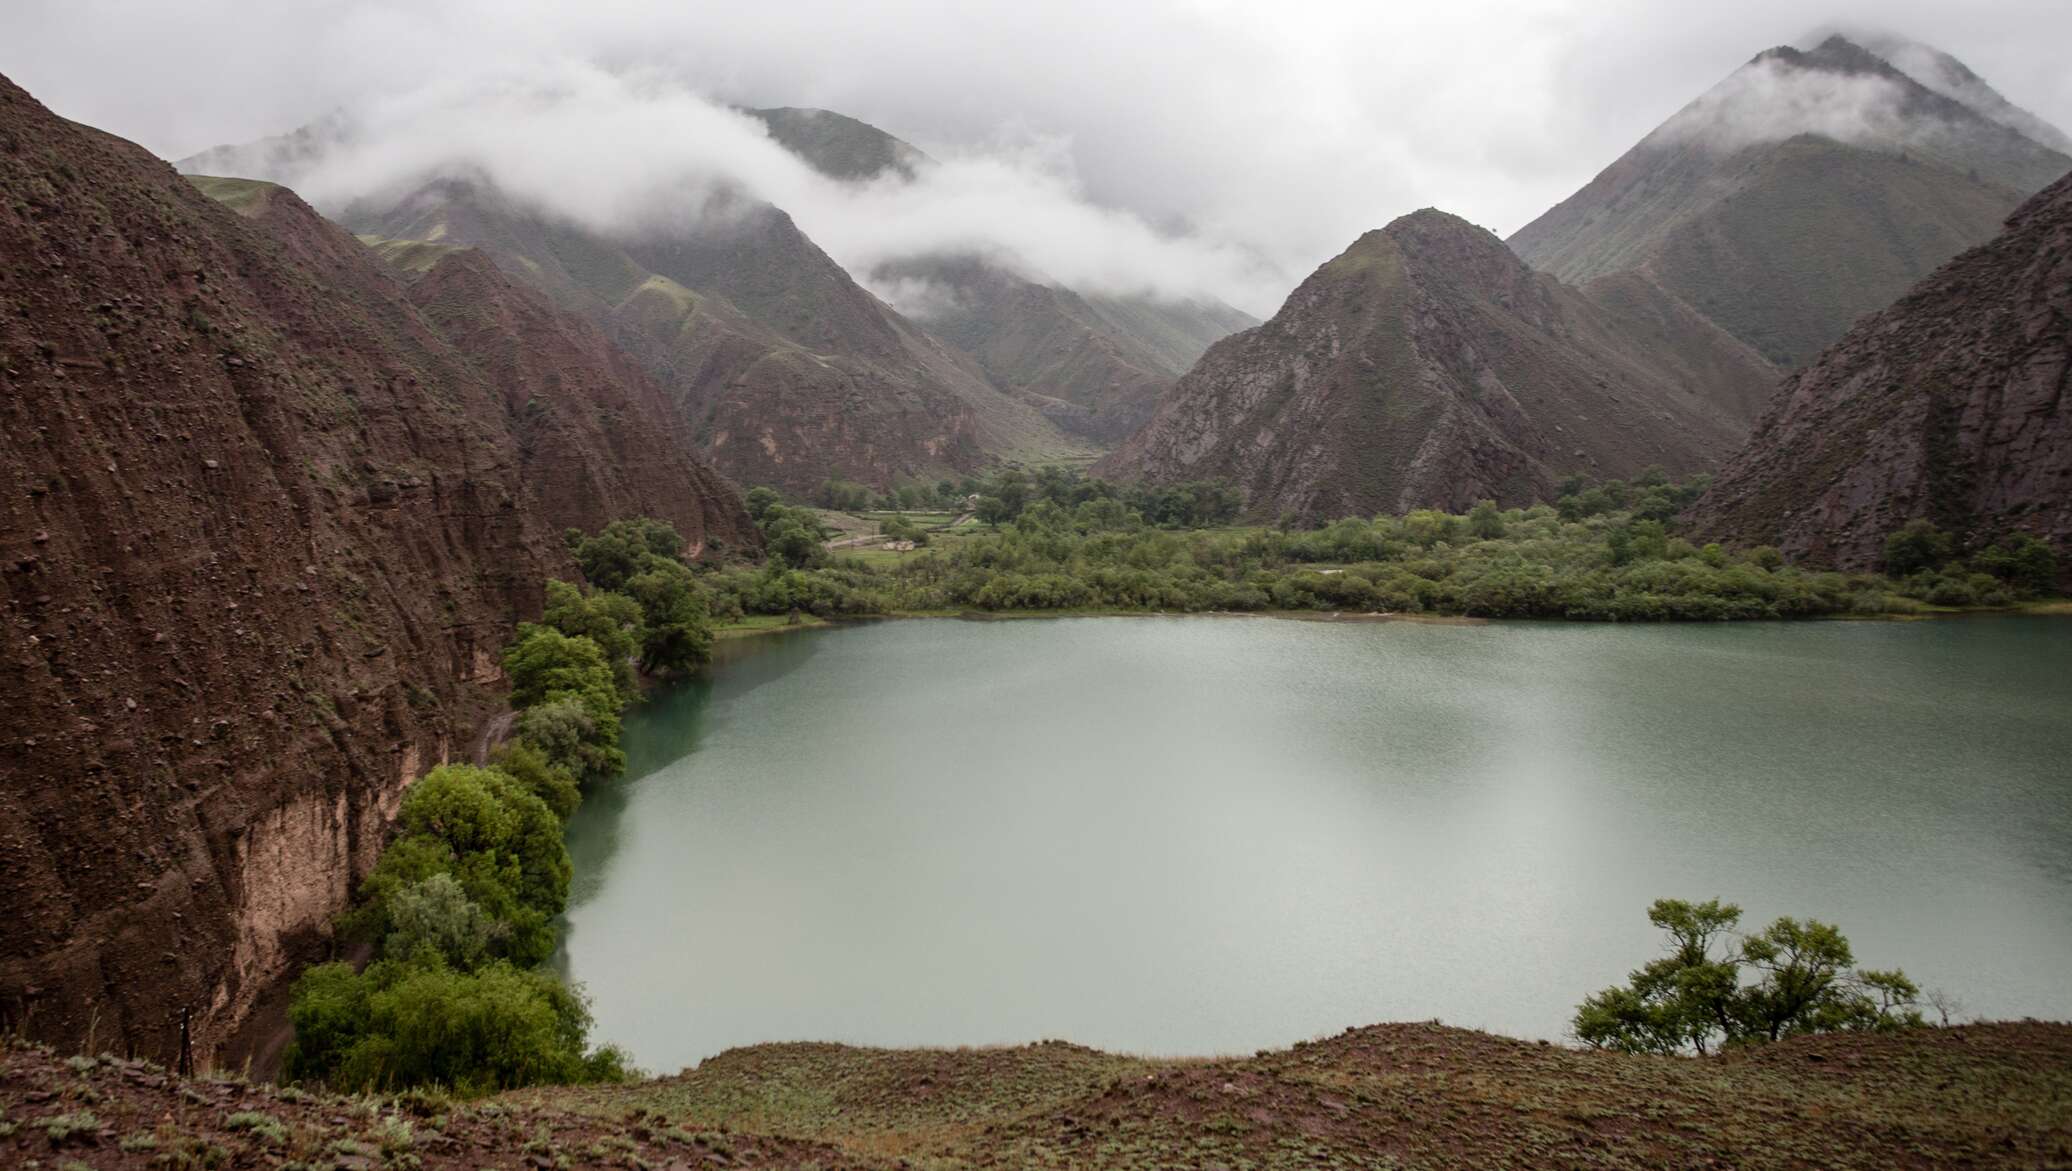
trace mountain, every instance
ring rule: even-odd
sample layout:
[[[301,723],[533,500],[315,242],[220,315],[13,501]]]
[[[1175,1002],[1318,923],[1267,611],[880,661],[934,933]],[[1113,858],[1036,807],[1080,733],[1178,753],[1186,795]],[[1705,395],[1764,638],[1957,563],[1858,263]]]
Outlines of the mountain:
[[[915,177],[918,168],[932,162],[926,154],[910,144],[867,123],[833,111],[815,108],[779,107],[743,110],[763,124],[773,140],[827,175],[842,180],[865,181],[892,174],[909,180]]]
[[[1998,238],[1949,262],[1887,310],[1863,321],[1817,360],[1784,382],[1749,441],[1692,511],[1692,525],[1710,537],[1747,544],[1774,544],[1794,557],[1847,569],[1869,569],[1880,562],[1884,538],[1907,521],[1924,516],[1974,546],[2016,529],[2051,540],[2063,558],[2072,554],[2072,175],[2025,203]]]
[[[441,259],[411,296],[372,254],[285,189],[257,183],[211,182],[220,203],[133,144],[61,119],[4,78],[0,85],[0,459],[0,711],[0,1019],[39,1036],[166,1056],[188,1010],[205,1056],[318,940],[375,854],[404,786],[441,760],[470,751],[499,674],[495,656],[518,618],[538,613],[545,577],[574,575],[560,530],[642,512],[668,517],[701,550],[758,541],[735,491],[668,441],[672,412],[652,384],[622,378],[592,333],[462,255]],[[450,316],[437,291],[471,281],[465,313]]]
[[[968,358],[948,348],[864,289],[773,206],[743,199],[714,209],[696,229],[617,236],[585,228],[512,200],[485,179],[439,179],[390,204],[361,204],[341,212],[342,220],[392,254],[407,254],[408,241],[481,247],[507,272],[599,324],[666,387],[688,424],[692,446],[735,480],[808,493],[832,477],[878,484],[978,470],[996,459],[1048,459],[1085,454],[1028,404],[996,390]]]
[[[1515,505],[1552,497],[1555,480],[1568,471],[1622,477],[1657,463],[1678,475],[1707,469],[1739,443],[1774,377],[1759,356],[1645,282],[1613,282],[1599,301],[1527,267],[1494,236],[1452,215],[1425,209],[1367,234],[1305,281],[1268,323],[1221,341],[1163,397],[1152,420],[1095,470],[1117,478],[1164,482],[1223,478],[1241,487],[1254,514],[1290,514],[1310,520],[1432,506],[1463,509],[1484,497]]]
[[[893,292],[889,299],[907,315],[971,357],[994,384],[1033,403],[1061,428],[1105,446],[1114,444],[1147,420],[1157,398],[1217,340],[1259,322],[1249,315],[1215,300],[1079,291],[995,257],[959,254],[909,259],[883,265],[864,275],[872,287]],[[823,173],[842,180],[919,179],[936,161],[910,144],[868,123],[827,110],[783,108],[745,111],[764,122],[774,139]]]
[[[1833,36],[1809,51],[1780,47],[1761,54],[1663,124],[1574,195],[1511,236],[1510,245],[1532,265],[1579,286],[1612,274],[1635,274],[1696,309],[1782,366],[1803,363],[1842,335],[1858,317],[1887,305],[1943,261],[1990,238],[2012,208],[2072,167],[2072,158],[2022,133],[2004,100],[1988,114],[1928,86],[1845,37]],[[1992,91],[1980,84],[1944,86],[1981,102]]]
[[[1001,262],[965,256],[900,262],[874,270],[874,281],[894,283],[920,304],[908,311],[940,338],[971,356],[997,387],[1026,397],[1063,429],[1104,445],[1114,445],[1148,420],[1159,396],[1217,340],[1258,323],[1248,315],[1214,300],[1172,300],[1078,292],[1040,277],[1023,276]]]
[[[1954,100],[1976,112],[2058,153],[2072,155],[2072,137],[2032,112],[2015,105],[1955,57],[1927,45],[1884,31],[1858,31],[1844,34],[1930,90]]]

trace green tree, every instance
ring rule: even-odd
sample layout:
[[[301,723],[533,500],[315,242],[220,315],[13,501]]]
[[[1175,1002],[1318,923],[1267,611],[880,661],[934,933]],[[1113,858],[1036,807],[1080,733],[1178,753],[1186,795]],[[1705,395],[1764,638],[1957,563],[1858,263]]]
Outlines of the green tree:
[[[2050,545],[2028,533],[2012,533],[1972,557],[1971,562],[1974,567],[2006,582],[2021,594],[2031,596],[2047,594],[2056,587],[2057,557]]]
[[[575,776],[567,769],[551,762],[539,748],[523,740],[512,740],[499,748],[490,758],[491,766],[514,778],[530,792],[539,798],[564,822],[574,813],[581,800],[581,790]]]
[[[751,520],[760,525],[764,517],[772,506],[780,505],[782,501],[781,496],[774,489],[759,486],[752,489],[746,494],[744,501]]]
[[[624,701],[616,676],[598,644],[586,636],[569,636],[551,627],[521,624],[516,639],[503,653],[503,665],[511,684],[510,705],[521,710],[553,698],[574,697],[601,713],[618,713]]]
[[[715,638],[707,598],[690,571],[675,564],[659,564],[626,582],[626,591],[637,602],[645,633],[641,649],[641,667],[647,671],[686,672],[708,661]]]
[[[1952,538],[1927,520],[1918,518],[1909,522],[1887,538],[1884,549],[1886,573],[1895,577],[1905,577],[1917,572],[1939,569],[1951,559],[1954,548]]]
[[[516,893],[522,902],[552,916],[564,909],[571,868],[559,820],[543,801],[505,772],[476,766],[451,764],[437,767],[409,788],[397,816],[397,828],[403,836],[421,836],[442,840],[459,860],[472,855],[488,855],[498,864],[516,867]]]
[[[560,580],[546,583],[546,603],[541,623],[566,635],[590,638],[601,650],[623,695],[630,698],[638,692],[633,660],[646,639],[642,606],[632,598],[616,592],[594,591],[586,596],[577,586]]]
[[[592,537],[574,533],[570,551],[590,584],[600,590],[617,591],[626,579],[644,568],[650,558],[678,560],[685,546],[684,538],[668,523],[653,518],[642,517],[614,521]]]
[[[616,714],[604,716],[577,699],[565,697],[536,704],[520,712],[513,727],[517,740],[536,749],[551,766],[564,770],[583,787],[607,782],[625,770],[626,757],[617,744],[620,724]]]
[[[432,954],[456,970],[473,970],[489,957],[496,933],[496,924],[467,895],[460,882],[452,874],[441,871],[397,891],[388,904],[389,933],[381,947],[384,956],[411,961]]]
[[[1477,503],[1468,515],[1468,528],[1471,535],[1480,540],[1501,539],[1505,534],[1505,524],[1502,515],[1494,501],[1485,499]]]
[[[999,496],[983,495],[978,498],[975,509],[976,518],[989,526],[996,527],[1012,519],[1018,513],[1018,509]]]
[[[1575,1014],[1574,1032],[1588,1044],[1631,1052],[1677,1053],[1690,1048],[1703,1055],[1716,1037],[1735,1033],[1738,968],[1731,956],[1714,952],[1739,921],[1740,907],[1715,900],[1697,903],[1665,898],[1649,906],[1648,919],[1671,937],[1666,955],[1630,973],[1628,986],[1610,988],[1586,999]]]
[[[1649,908],[1649,919],[1670,936],[1666,955],[1631,973],[1627,985],[1608,988],[1585,999],[1573,1020],[1574,1035],[1591,1045],[1631,1052],[1707,1052],[1713,1045],[1772,1041],[1793,1034],[1851,1029],[1886,1029],[1919,1025],[1918,989],[1901,971],[1854,971],[1851,947],[1834,925],[1782,917],[1756,935],[1740,937],[1738,947],[1727,946],[1740,917],[1740,908],[1714,900],[1702,903],[1660,899]]]
[[[579,994],[550,977],[498,962],[473,972],[459,972],[433,959],[425,963],[377,962],[358,974],[342,962],[312,967],[298,980],[289,1014],[296,1034],[285,1061],[290,1078],[321,1081],[338,1090],[387,1091],[426,1085],[446,1086],[466,1096],[531,1085],[624,1079],[628,1071],[622,1054],[610,1049],[585,1053],[590,1016]]]

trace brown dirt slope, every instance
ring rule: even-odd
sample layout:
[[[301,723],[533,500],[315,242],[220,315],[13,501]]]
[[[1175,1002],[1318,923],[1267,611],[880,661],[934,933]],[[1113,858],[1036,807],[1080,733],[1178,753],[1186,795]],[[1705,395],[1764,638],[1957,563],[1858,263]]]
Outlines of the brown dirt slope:
[[[2025,203],[1998,238],[1949,262],[1886,311],[1863,321],[1819,359],[1784,382],[1747,445],[1693,509],[1691,522],[1710,537],[1747,544],[1774,543],[1791,556],[1851,570],[1877,565],[1885,537],[1910,519],[1925,517],[1976,544],[2017,529],[2045,537],[2072,560],[2072,175]]]
[[[1647,286],[1608,285],[1596,299],[1528,268],[1492,234],[1440,211],[1425,210],[1369,233],[1303,283],[1270,322],[1219,343],[1161,401],[1154,417],[1096,470],[1119,478],[1166,482],[1225,478],[1244,490],[1253,513],[1317,519],[1434,506],[1461,509],[1484,497],[1515,505],[1551,497],[1554,481],[1569,471],[1621,477],[1656,463],[1679,475],[1708,469],[1740,442],[1775,372],[1752,351]]]
[[[1535,1044],[1434,1025],[1383,1025],[1248,1058],[1182,1061],[1124,1058],[1061,1043],[983,1050],[878,1050],[816,1044],[767,1045],[727,1052],[680,1076],[630,1085],[524,1091],[470,1106],[426,1098],[336,1098],[218,1079],[183,1082],[123,1061],[63,1061],[18,1045],[0,1052],[0,1156],[140,1169],[164,1153],[214,1154],[215,1165],[398,1166],[909,1168],[1413,1168],[2038,1168],[2072,1161],[2072,1025],[2031,1023],[1800,1038],[1765,1048],[1702,1059],[1626,1056]]]
[[[2014,206],[2072,168],[2071,159],[1952,97],[1936,93],[1845,38],[1835,36],[1809,52],[1785,47],[1763,53],[1655,131],[1569,198],[1511,236],[1510,245],[1533,266],[1582,286],[1613,273],[1638,277],[1694,308],[1777,363],[1789,366],[1810,360],[1865,314],[1884,307],[1949,257],[1991,238]],[[1813,132],[1749,142],[1748,126],[1781,116],[1764,103],[1782,88],[1797,85],[1812,93],[1883,93],[1887,98],[1851,125],[1848,142]]]
[[[476,337],[457,347],[368,251],[282,188],[246,187],[230,210],[133,145],[61,119],[0,78],[0,625],[0,1022],[39,1035],[166,1054],[187,1008],[205,1055],[317,938],[375,852],[403,785],[468,741],[496,674],[494,656],[516,617],[536,611],[543,577],[572,574],[558,529],[639,511],[667,515],[699,542],[754,540],[731,492],[654,441],[667,420],[540,335],[526,366],[564,375],[517,408],[483,373],[500,351]]]

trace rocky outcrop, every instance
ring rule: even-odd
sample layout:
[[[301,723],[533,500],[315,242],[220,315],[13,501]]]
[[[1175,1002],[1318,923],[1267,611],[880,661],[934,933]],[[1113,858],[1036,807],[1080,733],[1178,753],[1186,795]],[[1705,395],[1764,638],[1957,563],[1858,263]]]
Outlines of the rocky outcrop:
[[[1241,487],[1254,514],[1320,519],[1433,506],[1461,509],[1484,497],[1515,505],[1551,497],[1555,479],[1569,471],[1620,477],[1657,463],[1678,474],[1706,469],[1738,444],[1773,373],[1761,358],[1677,304],[1639,288],[1610,288],[1601,302],[1528,268],[1492,234],[1445,213],[1427,209],[1366,235],[1304,282],[1271,321],[1219,343],[1162,399],[1152,420],[1095,470],[1112,477],[1162,482],[1221,478]]]
[[[1711,538],[1745,544],[1775,544],[1793,558],[1851,570],[1877,567],[1885,537],[1909,520],[1925,516],[1974,546],[2016,529],[2048,539],[2072,563],[2072,176],[2067,176],[2019,208],[1998,238],[1951,261],[1884,312],[1865,320],[1820,358],[1784,383],[1745,448],[1731,461],[1689,518],[1695,530]]]
[[[205,1054],[316,941],[375,852],[404,785],[463,746],[494,698],[495,655],[517,617],[538,611],[542,579],[574,572],[558,536],[562,523],[595,525],[623,512],[661,512],[703,544],[755,540],[730,490],[667,448],[665,413],[558,339],[551,318],[509,319],[451,338],[369,252],[283,189],[254,184],[235,193],[233,212],[133,145],[58,118],[3,78],[0,82],[0,441],[0,855],[0,1014],[8,1028],[101,1048],[167,1055],[185,1009]],[[491,379],[529,379],[523,401]],[[479,278],[459,265],[442,280]]]
[[[1616,273],[1648,281],[1784,366],[1806,362],[1841,336],[1859,317],[1885,307],[1952,255],[1991,239],[2013,207],[2072,167],[2072,159],[2016,130],[2004,99],[1945,56],[1935,76],[1959,69],[1976,85],[1944,85],[1953,96],[1937,92],[1855,43],[1836,35],[1807,52],[1786,46],[1761,54],[1671,118],[1577,192],[1513,235],[1508,242],[1528,263],[1579,286]]]

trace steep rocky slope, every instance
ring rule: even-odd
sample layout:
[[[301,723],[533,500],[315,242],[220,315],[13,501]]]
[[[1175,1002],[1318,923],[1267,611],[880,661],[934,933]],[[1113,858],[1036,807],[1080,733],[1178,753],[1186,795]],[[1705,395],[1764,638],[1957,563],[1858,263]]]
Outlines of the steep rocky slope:
[[[344,1097],[216,1078],[180,1079],[123,1059],[69,1061],[0,1039],[0,1158],[94,1168],[184,1166],[426,1167],[893,1168],[1250,1168],[1262,1171],[1320,1168],[1875,1169],[2056,1167],[2072,1148],[2072,1026],[2034,1022],[1803,1037],[1700,1059],[1588,1052],[1426,1024],[1379,1025],[1248,1057],[1176,1061],[1117,1056],[1059,1042],[1000,1049],[868,1049],[826,1044],[763,1045],[726,1052],[681,1075],[626,1085],[519,1091],[480,1103],[448,1103],[434,1096]]]
[[[369,252],[283,189],[244,184],[218,203],[131,143],[61,120],[3,78],[0,85],[0,437],[0,855],[0,1016],[8,1029],[164,1055],[186,1010],[205,1055],[320,933],[374,853],[403,786],[472,736],[513,619],[537,609],[542,578],[573,573],[558,531],[635,511],[665,515],[701,544],[755,540],[733,492],[669,447],[666,410],[534,320],[451,339]],[[522,402],[490,378],[533,376]]]
[[[1975,543],[2018,529],[2048,538],[2065,558],[2072,554],[2072,175],[2019,208],[2000,237],[1949,262],[1887,310],[1862,322],[1824,355],[1784,383],[1746,446],[1694,508],[1693,525],[1708,536],[1747,544],[1774,543],[1791,556],[1852,570],[1876,566],[1885,537],[1908,520],[1923,516]]]
[[[1642,282],[1612,285],[1598,301],[1528,268],[1492,234],[1445,213],[1426,209],[1366,235],[1304,282],[1268,323],[1220,342],[1159,403],[1155,417],[1095,470],[1118,478],[1165,482],[1225,478],[1241,487],[1254,514],[1325,518],[1431,506],[1464,509],[1483,497],[1514,505],[1551,497],[1555,480],[1568,471],[1620,477],[1657,463],[1678,474],[1706,469],[1738,445],[1773,376],[1762,358]]]
[[[1511,236],[1510,245],[1532,265],[1581,286],[1612,273],[1641,277],[1687,303],[1779,364],[1803,363],[1840,336],[1858,317],[1887,305],[1941,262],[1990,238],[2013,207],[2072,167],[2072,158],[2019,132],[2025,123],[1983,82],[1967,87],[1953,71],[1964,67],[1938,54],[1943,89],[1991,106],[1985,113],[1928,86],[1839,35],[1806,52],[1784,47],[1763,53],[1666,122],[1575,194]]]

